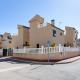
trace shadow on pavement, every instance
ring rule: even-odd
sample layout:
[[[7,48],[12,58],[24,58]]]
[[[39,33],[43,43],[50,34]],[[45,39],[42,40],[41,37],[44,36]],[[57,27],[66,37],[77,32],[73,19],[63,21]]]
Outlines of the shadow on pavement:
[[[55,63],[53,62],[39,62],[35,61],[23,60],[19,60],[14,58],[8,57],[10,58],[6,57],[8,58],[3,57],[5,58],[0,58],[0,62],[7,62],[13,64],[24,64],[37,65],[53,65]]]

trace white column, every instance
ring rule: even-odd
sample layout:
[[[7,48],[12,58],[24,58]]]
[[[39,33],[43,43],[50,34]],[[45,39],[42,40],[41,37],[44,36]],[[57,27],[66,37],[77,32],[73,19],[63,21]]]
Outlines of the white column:
[[[42,44],[41,48],[41,52],[43,55],[44,51],[44,46]]]
[[[24,53],[26,53],[26,47],[24,47]]]
[[[59,44],[59,52],[61,52],[61,44]]]

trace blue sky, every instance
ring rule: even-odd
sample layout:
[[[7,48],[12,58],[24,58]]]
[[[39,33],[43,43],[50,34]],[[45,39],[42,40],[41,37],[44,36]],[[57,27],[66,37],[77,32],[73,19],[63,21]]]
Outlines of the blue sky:
[[[17,24],[22,24],[28,26],[29,26],[28,22],[34,15],[38,14],[45,18],[46,21],[49,22],[50,22],[51,19],[55,19],[56,25],[57,26],[62,29],[64,29],[65,26],[71,26],[75,27],[78,30],[79,34],[79,38],[80,36],[80,0],[0,0],[0,33],[9,32],[13,34],[13,33],[17,32]],[[59,22],[62,22],[60,25]]]

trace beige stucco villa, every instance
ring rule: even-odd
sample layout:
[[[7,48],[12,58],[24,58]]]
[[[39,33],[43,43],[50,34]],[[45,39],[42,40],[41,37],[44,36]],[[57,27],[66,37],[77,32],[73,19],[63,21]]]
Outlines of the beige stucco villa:
[[[42,46],[42,45],[46,47],[49,46],[56,46],[60,44],[64,46],[64,45],[67,46],[76,46],[77,34],[77,30],[75,28],[66,26],[65,29],[65,31],[55,26],[55,24],[54,20],[51,20],[51,23],[47,23],[46,21],[46,24],[44,18],[38,15],[35,15],[34,17],[29,20],[29,23],[30,27],[27,27],[23,25],[18,25],[18,33],[17,35],[13,35],[12,40],[13,49],[14,48],[18,48],[18,47],[20,48],[25,46],[28,47],[32,47],[36,48],[37,46],[37,48]]]
[[[49,46],[53,45],[57,45],[60,44],[64,45],[64,31],[63,30],[59,28],[54,25],[54,20],[51,21],[51,23],[45,23],[44,19],[40,16],[38,15],[35,16],[29,21],[30,25],[30,47],[41,47],[43,45],[44,46],[48,46],[49,44]]]

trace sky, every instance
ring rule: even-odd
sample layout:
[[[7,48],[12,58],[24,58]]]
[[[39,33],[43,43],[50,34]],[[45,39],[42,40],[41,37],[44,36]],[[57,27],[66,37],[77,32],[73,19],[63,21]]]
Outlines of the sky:
[[[76,28],[78,30],[79,36],[78,36],[80,39],[80,0],[0,0],[0,34],[5,33],[3,32],[8,32],[12,34],[15,33],[17,33],[17,24],[21,24],[26,26],[30,26],[29,25],[28,21],[34,16],[37,14],[38,14],[44,18],[48,23],[49,21],[50,23],[51,19],[55,19],[55,25],[60,28],[63,29],[65,29],[65,26],[70,26]]]

